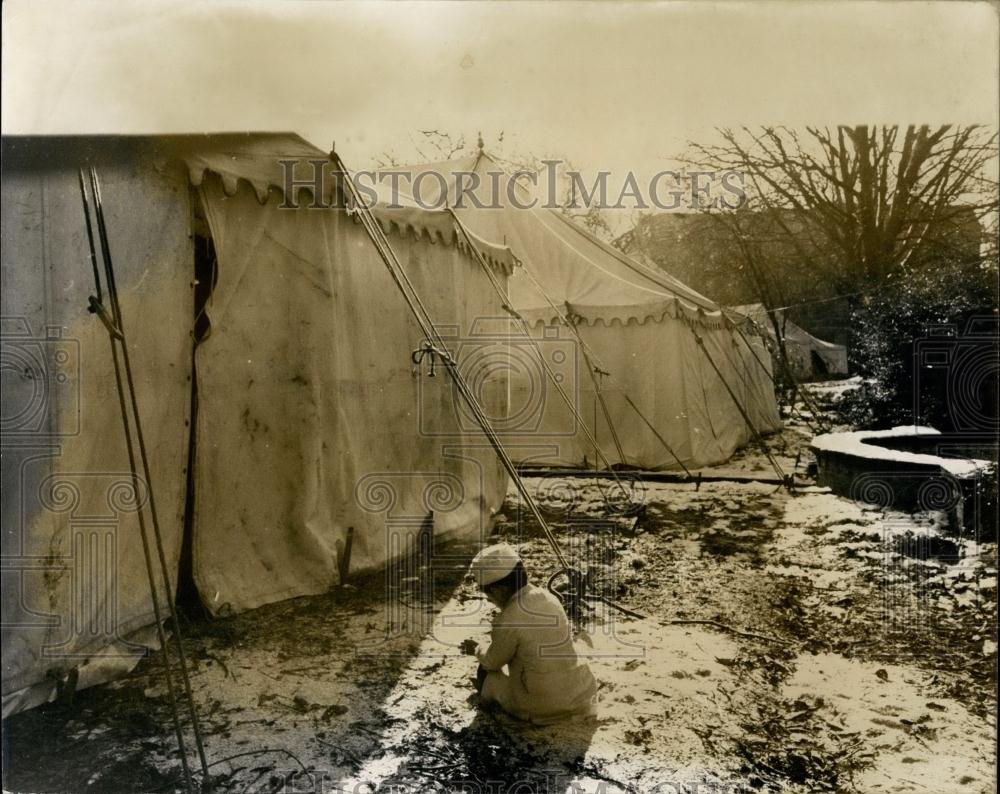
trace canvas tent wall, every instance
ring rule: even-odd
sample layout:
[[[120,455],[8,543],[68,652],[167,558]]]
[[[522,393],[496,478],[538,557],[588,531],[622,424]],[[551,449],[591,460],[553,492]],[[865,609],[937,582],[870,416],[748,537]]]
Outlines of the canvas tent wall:
[[[662,271],[650,268],[597,240],[560,213],[539,204],[523,210],[533,197],[516,185],[493,158],[482,152],[470,158],[402,167],[399,184],[425,206],[441,206],[442,194],[464,224],[480,237],[508,246],[520,264],[510,279],[509,303],[530,323],[541,350],[568,385],[578,409],[595,432],[607,461],[621,462],[610,427],[598,405],[595,390],[601,388],[628,464],[650,469],[679,467],[675,455],[688,467],[722,462],[754,435],[725,386],[730,386],[761,435],[780,427],[767,355],[759,339],[747,342],[735,333],[717,305]],[[512,339],[510,424],[507,437],[522,461],[576,466],[596,463],[593,446],[532,359],[533,349]],[[581,347],[558,319],[559,312],[571,317],[594,360],[588,363]],[[672,449],[668,451],[628,402],[630,397]],[[595,386],[588,372],[590,363],[612,374]]]
[[[788,318],[784,311],[777,310],[777,319],[784,338],[786,351],[792,374],[798,381],[827,377],[839,377],[848,375],[847,347],[816,338]],[[761,303],[733,307],[733,311],[737,313],[749,332],[759,335],[763,334],[772,340],[777,338],[768,312]]]
[[[406,550],[420,532],[478,536],[503,497],[507,478],[480,436],[457,419],[448,378],[420,378],[409,356],[421,337],[364,231],[342,210],[282,209],[278,157],[324,157],[293,134],[138,138],[3,138],[2,326],[3,330],[3,694],[5,715],[51,698],[58,679],[77,667],[83,687],[134,664],[153,622],[107,335],[86,307],[93,285],[76,169],[93,162],[100,174],[114,260],[169,567],[177,579],[187,497],[192,497],[193,577],[207,606],[217,615],[327,589],[337,581],[337,561],[348,527],[354,527],[352,569],[375,567]],[[450,217],[408,206],[390,213],[375,209],[435,320],[463,331],[472,317],[498,315],[501,308],[476,262],[458,246]],[[193,350],[195,219],[204,214],[217,256],[217,285],[207,307],[211,334]],[[196,459],[189,460],[189,428],[195,367],[198,404]],[[507,386],[497,377],[496,388],[486,390],[492,413],[503,414]],[[480,241],[502,280],[509,265],[507,252]],[[187,466],[194,466],[194,493],[187,494]]]

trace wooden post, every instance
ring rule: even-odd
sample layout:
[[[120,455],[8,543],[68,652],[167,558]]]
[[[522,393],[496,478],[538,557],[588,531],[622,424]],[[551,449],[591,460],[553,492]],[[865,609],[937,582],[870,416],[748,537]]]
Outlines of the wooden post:
[[[341,554],[341,545],[339,540],[337,544],[338,550],[338,561],[337,559],[339,582],[339,586],[342,587],[347,584],[349,573],[350,560],[353,542],[354,526],[349,526],[347,531],[346,540],[343,545]]]

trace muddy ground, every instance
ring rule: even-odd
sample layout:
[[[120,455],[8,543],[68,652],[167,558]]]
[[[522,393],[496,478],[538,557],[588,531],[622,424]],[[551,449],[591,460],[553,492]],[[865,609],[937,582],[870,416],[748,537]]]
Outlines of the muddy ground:
[[[641,509],[624,514],[612,482],[593,480],[528,479],[563,547],[587,570],[592,588],[644,617],[631,617],[596,601],[581,619],[578,646],[600,681],[598,719],[542,729],[478,709],[471,684],[475,664],[456,647],[466,636],[485,637],[491,612],[462,574],[474,548],[437,549],[431,565],[418,569],[374,575],[333,593],[276,604],[231,618],[185,626],[192,680],[215,790],[222,792],[415,791],[607,791],[714,792],[729,791],[988,792],[996,789],[996,545],[946,534],[943,516],[885,513],[837,497],[805,480],[809,428],[794,419],[771,444],[782,466],[801,475],[795,494],[763,482],[648,483],[633,495]],[[149,656],[124,680],[77,693],[71,705],[50,704],[5,722],[4,788],[15,792],[167,792],[181,790],[176,749],[158,657]],[[535,580],[544,582],[557,568],[554,556],[512,490],[497,521],[497,536],[518,545]],[[769,467],[759,451],[748,450],[725,468],[764,472]]]

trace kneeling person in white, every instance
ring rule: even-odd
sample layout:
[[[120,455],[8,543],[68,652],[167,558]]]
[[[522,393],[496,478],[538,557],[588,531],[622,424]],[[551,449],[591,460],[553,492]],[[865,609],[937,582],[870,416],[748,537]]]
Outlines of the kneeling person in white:
[[[495,702],[508,713],[536,724],[547,724],[593,713],[596,682],[588,666],[580,662],[573,647],[571,626],[560,601],[545,589],[530,584],[526,570],[515,549],[504,543],[483,549],[472,562],[472,568],[487,599],[502,610],[493,621],[490,646],[474,649],[480,665],[477,683],[484,703]],[[510,673],[502,672],[505,665]]]

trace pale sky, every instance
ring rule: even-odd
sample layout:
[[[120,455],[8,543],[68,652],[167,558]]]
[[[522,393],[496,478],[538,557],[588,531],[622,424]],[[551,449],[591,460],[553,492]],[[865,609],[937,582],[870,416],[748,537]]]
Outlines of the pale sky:
[[[435,128],[490,139],[502,129],[521,151],[565,156],[587,169],[651,171],[682,151],[686,139],[707,137],[715,125],[880,122],[998,122],[998,6],[984,2],[850,2],[434,3],[412,2],[104,3],[16,0],[3,3],[3,133],[148,133],[291,129],[326,150],[334,140],[345,161],[363,166],[386,148],[408,153],[407,142],[416,129]]]

